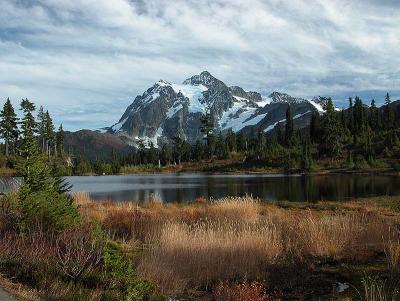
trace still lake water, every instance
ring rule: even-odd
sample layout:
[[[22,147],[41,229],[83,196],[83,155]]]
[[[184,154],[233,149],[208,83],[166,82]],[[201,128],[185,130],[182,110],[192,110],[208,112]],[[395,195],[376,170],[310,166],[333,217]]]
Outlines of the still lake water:
[[[165,202],[179,202],[190,201],[200,197],[211,198],[218,198],[226,196],[239,196],[250,195],[266,200],[312,201],[321,200],[342,200],[352,198],[385,195],[400,195],[400,177],[379,175],[355,175],[347,174],[315,175],[311,176],[299,175],[265,174],[234,174],[230,175],[186,174],[145,174],[139,175],[67,177],[67,181],[73,184],[73,192],[82,191],[88,192],[93,199],[122,201],[131,200],[147,200],[156,194]]]

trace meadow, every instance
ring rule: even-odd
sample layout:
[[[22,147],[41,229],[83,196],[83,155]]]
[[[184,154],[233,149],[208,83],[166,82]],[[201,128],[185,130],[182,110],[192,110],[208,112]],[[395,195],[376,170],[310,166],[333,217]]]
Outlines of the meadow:
[[[316,204],[283,202],[269,203],[249,197],[208,200],[201,198],[192,203],[181,204],[163,203],[156,198],[147,203],[127,202],[93,202],[87,194],[75,194],[75,200],[85,218],[99,222],[112,239],[120,244],[131,259],[139,277],[157,285],[163,295],[180,300],[292,300],[300,299],[311,300],[319,298],[337,300],[396,300],[400,297],[399,292],[400,284],[396,281],[400,271],[400,198],[388,197],[345,202],[321,202]]]

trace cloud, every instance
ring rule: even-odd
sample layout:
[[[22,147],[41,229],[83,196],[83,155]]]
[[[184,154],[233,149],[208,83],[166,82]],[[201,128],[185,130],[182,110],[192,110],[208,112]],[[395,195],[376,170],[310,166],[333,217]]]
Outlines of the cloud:
[[[109,125],[116,121],[135,97],[161,78],[179,83],[191,75],[207,70],[227,83],[268,94],[276,90],[299,96],[330,95],[340,103],[345,103],[348,96],[359,94],[369,101],[371,97],[383,96],[387,91],[400,97],[400,5],[395,0],[353,0],[326,1],[322,0],[222,0],[210,1],[178,0],[174,1],[162,0],[75,0],[3,0],[0,5],[0,90],[3,98],[10,97],[16,105],[22,97],[27,97],[49,109],[58,123],[63,122],[67,129],[96,128]]]

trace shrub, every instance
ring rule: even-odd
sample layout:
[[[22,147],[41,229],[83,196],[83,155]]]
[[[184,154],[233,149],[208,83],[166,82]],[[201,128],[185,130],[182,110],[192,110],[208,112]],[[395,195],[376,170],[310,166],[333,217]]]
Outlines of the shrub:
[[[55,232],[59,232],[69,227],[71,227],[79,223],[79,213],[76,207],[67,195],[58,193],[53,191],[38,191],[36,192],[32,192],[26,196],[21,200],[19,205],[21,214],[20,229],[23,232],[30,228],[37,228],[44,231]]]
[[[90,232],[90,229],[80,228],[65,231],[58,236],[56,241],[57,259],[57,264],[64,275],[74,280],[78,279],[83,274],[91,271],[97,267],[102,257],[102,247],[100,243],[93,238]]]
[[[115,295],[113,300],[117,300],[126,301],[124,300],[140,301],[147,297],[151,296],[153,300],[162,300],[163,298],[158,292],[154,286],[148,282],[141,280],[135,275],[132,264],[123,254],[119,247],[116,245],[111,243],[107,243],[105,248],[103,260],[104,260],[105,272],[105,279],[108,279],[111,290],[114,290]]]

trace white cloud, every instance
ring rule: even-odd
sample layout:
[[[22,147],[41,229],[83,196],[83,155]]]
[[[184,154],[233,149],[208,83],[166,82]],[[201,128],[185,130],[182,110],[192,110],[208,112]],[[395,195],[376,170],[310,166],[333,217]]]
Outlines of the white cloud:
[[[131,0],[39,0],[2,0],[0,7],[0,98],[10,96],[16,104],[23,97],[28,97],[54,112],[57,122],[63,121],[68,129],[106,126],[115,122],[134,97],[160,78],[178,82],[205,69],[227,83],[266,93],[278,90],[305,97],[318,94],[331,95],[338,99],[359,92],[367,97],[387,92],[400,93],[400,5],[394,0],[347,1],[303,0],[225,0],[209,1],[179,0]]]

